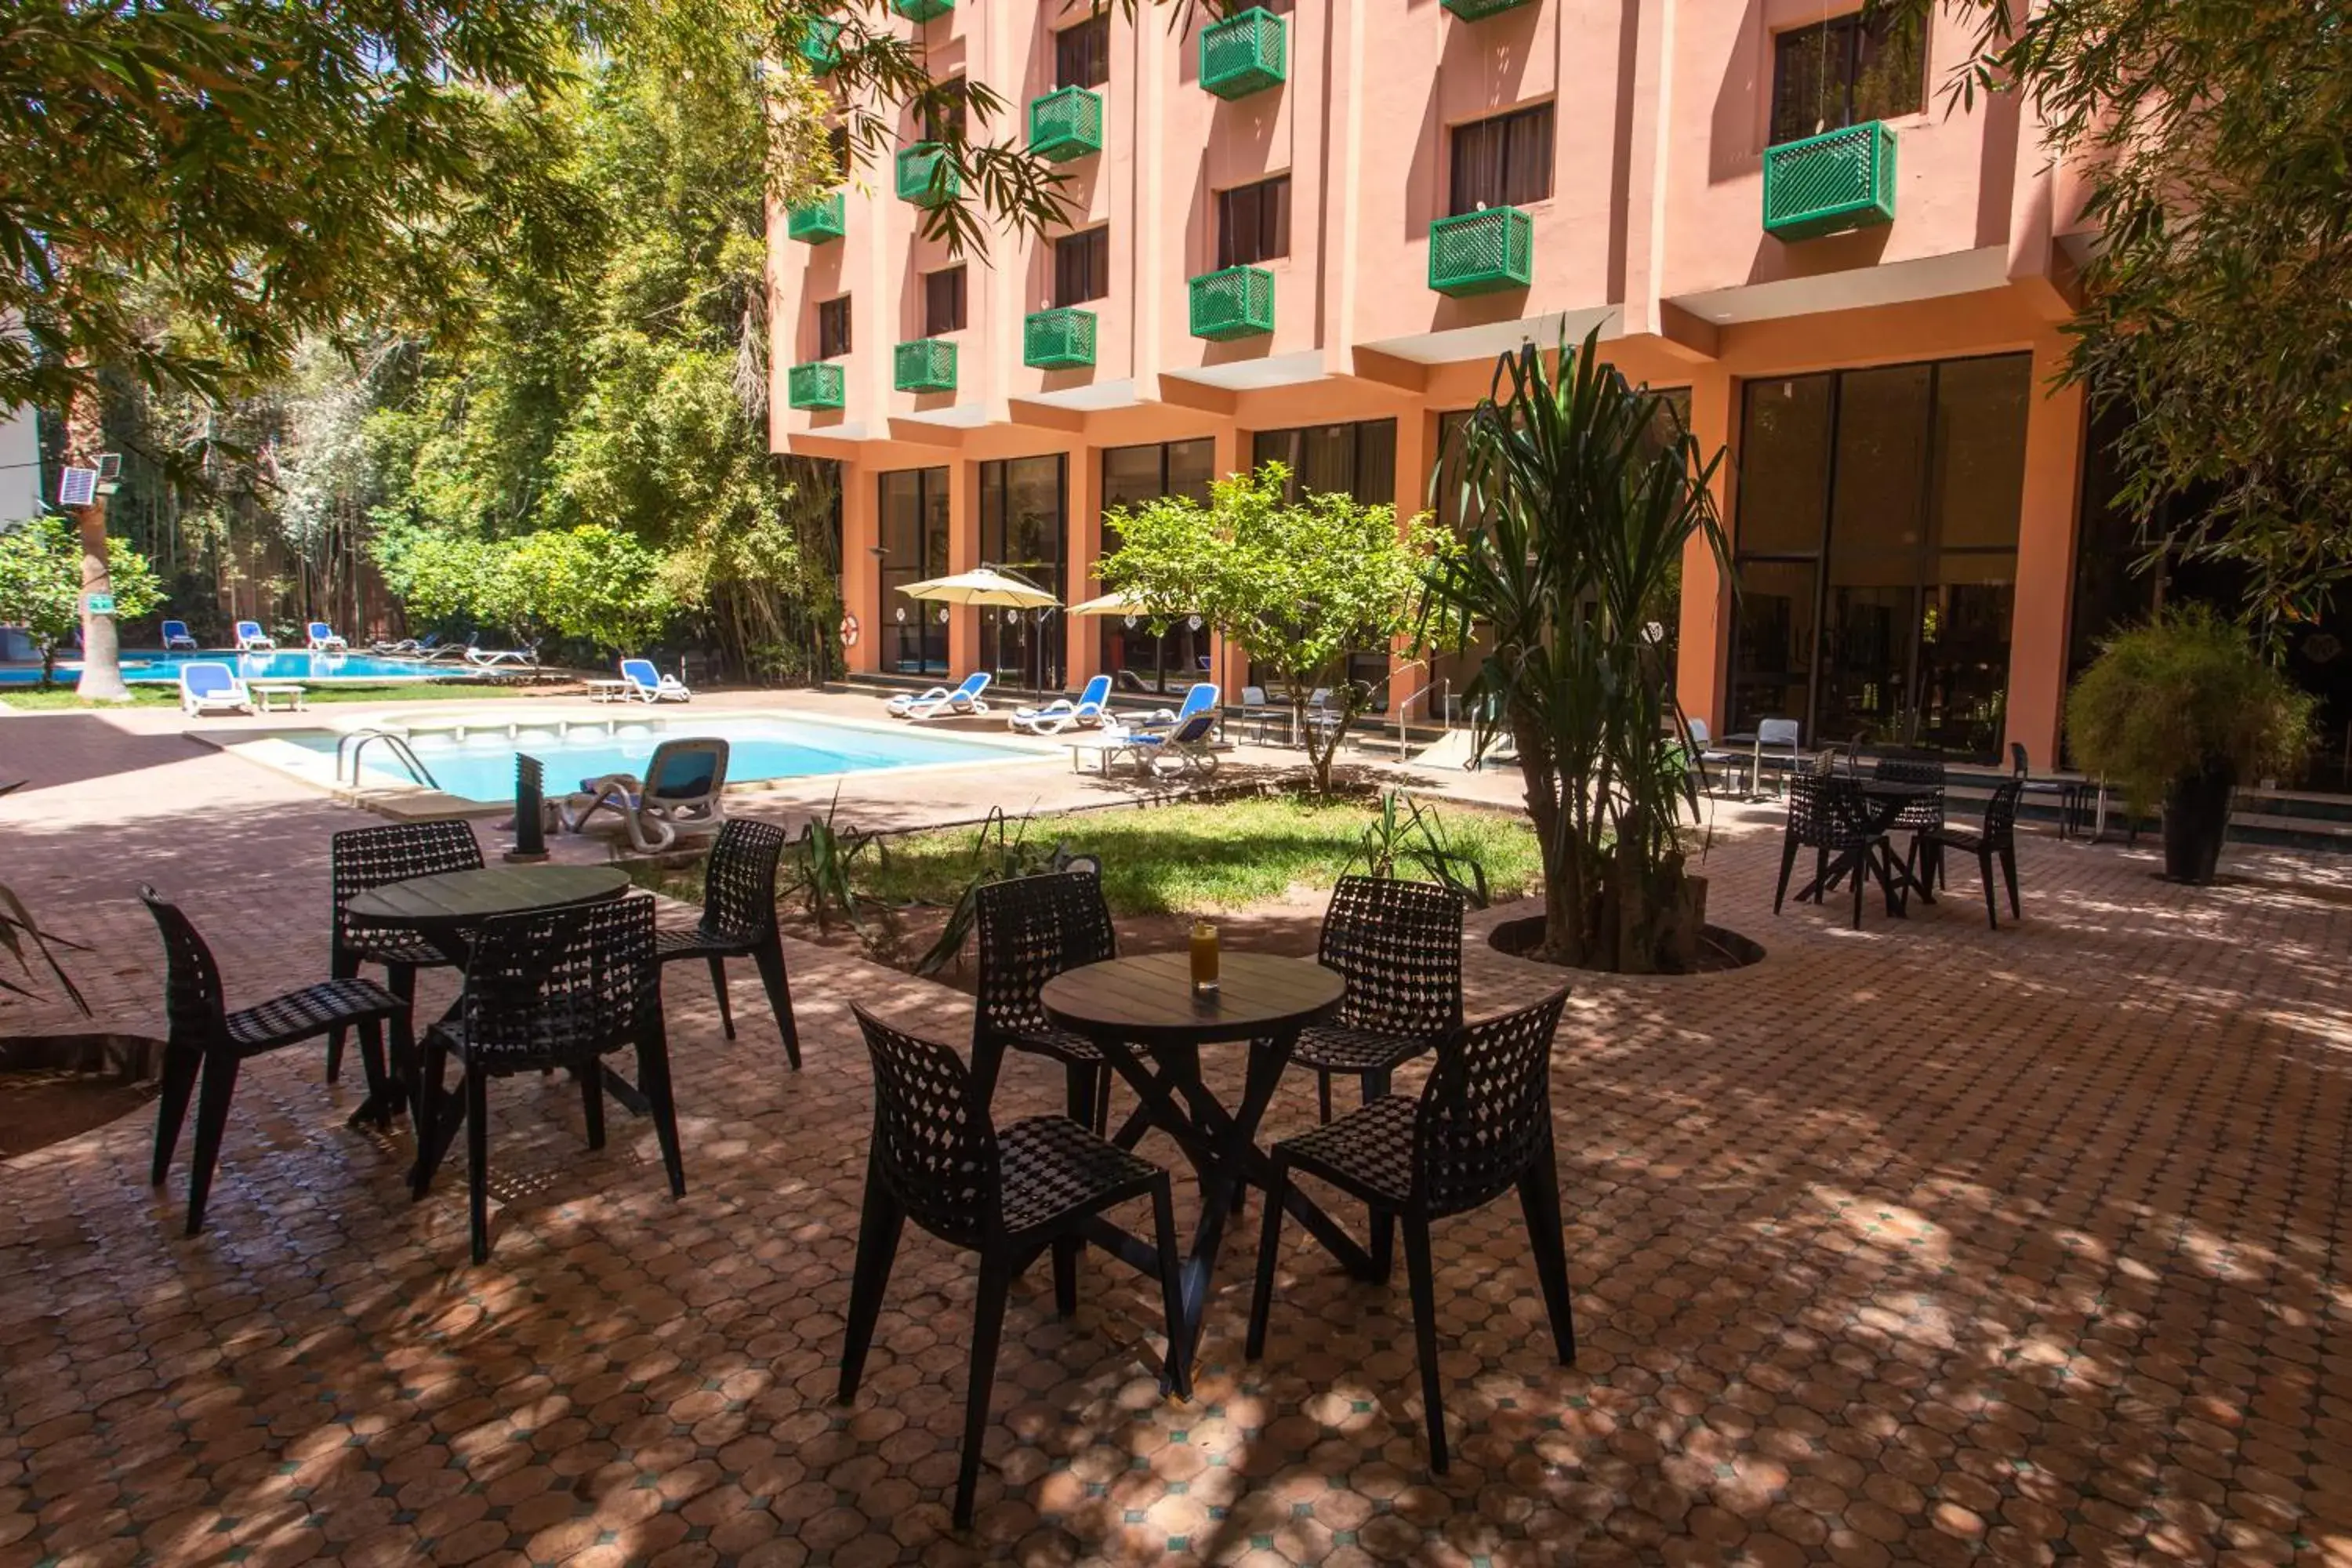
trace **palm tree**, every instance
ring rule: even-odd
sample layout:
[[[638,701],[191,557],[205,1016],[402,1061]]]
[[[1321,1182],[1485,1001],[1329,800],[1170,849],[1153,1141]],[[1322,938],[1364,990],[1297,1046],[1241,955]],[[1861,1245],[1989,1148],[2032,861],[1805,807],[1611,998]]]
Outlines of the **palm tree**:
[[[1473,520],[1459,550],[1442,556],[1424,578],[1423,624],[1476,627],[1486,650],[1467,692],[1478,756],[1507,735],[1515,746],[1544,858],[1546,922],[1542,956],[1561,963],[1639,973],[1674,966],[1694,947],[1700,910],[1685,877],[1683,824],[1696,816],[1696,795],[1685,764],[1689,731],[1674,697],[1660,624],[1670,616],[1685,543],[1696,533],[1727,563],[1727,542],[1709,488],[1723,456],[1703,457],[1670,401],[1600,361],[1596,332],[1574,349],[1563,342],[1550,362],[1531,344],[1499,360],[1490,393],[1456,435],[1465,515]]]

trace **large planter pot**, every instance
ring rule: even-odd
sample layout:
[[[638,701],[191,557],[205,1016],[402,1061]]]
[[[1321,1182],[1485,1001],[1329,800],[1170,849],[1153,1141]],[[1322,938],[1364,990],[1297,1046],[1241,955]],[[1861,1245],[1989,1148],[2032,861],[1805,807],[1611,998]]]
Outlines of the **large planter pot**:
[[[2235,772],[2224,763],[2178,775],[2167,790],[2163,806],[2164,876],[2169,880],[2201,885],[2212,880],[2227,827]]]

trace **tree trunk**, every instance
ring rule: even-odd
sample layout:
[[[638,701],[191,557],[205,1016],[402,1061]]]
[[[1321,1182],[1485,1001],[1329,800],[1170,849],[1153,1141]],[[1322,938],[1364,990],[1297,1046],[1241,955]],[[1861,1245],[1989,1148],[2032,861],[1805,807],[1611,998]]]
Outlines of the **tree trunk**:
[[[106,524],[106,503],[102,499],[91,506],[71,509],[77,524],[82,555],[83,609],[81,616],[83,658],[77,691],[82,700],[128,702],[132,697],[121,674],[117,622],[114,614],[94,615],[87,609],[89,595],[111,593]]]

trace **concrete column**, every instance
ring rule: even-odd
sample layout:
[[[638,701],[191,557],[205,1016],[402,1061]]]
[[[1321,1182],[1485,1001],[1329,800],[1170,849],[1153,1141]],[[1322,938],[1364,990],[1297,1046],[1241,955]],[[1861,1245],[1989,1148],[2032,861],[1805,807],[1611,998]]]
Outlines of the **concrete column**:
[[[848,667],[854,672],[872,673],[878,670],[885,629],[878,603],[878,569],[872,549],[879,542],[878,486],[874,473],[859,464],[845,460],[841,468],[843,518],[842,588],[845,614],[856,617],[861,630],[857,643],[845,650]]]
[[[2087,419],[2080,385],[2052,386],[2067,352],[2064,342],[2053,338],[2036,343],[2032,371],[2038,395],[2029,407],[2010,657],[2006,742],[2024,743],[2035,769],[2046,769],[2055,763],[2063,721],[2082,467]]]
[[[1695,536],[1685,547],[1677,640],[1676,693],[1685,715],[1704,721],[1714,734],[1724,734],[1728,721],[1727,673],[1731,624],[1731,584],[1705,539]],[[1691,430],[1704,458],[1734,445],[1738,387],[1733,376],[1715,363],[1694,365],[1691,388]],[[1713,493],[1727,533],[1733,530],[1736,506],[1731,459],[1728,455],[1717,468]]]
[[[1401,410],[1397,421],[1393,487],[1400,533],[1425,509],[1430,472],[1433,461],[1436,416],[1423,407]],[[1429,677],[1426,658],[1407,656],[1402,642],[1391,657],[1391,676],[1384,711],[1393,718],[1402,703],[1414,699]]]
[[[1094,566],[1102,553],[1101,503],[1101,448],[1081,444],[1073,448],[1067,457],[1066,603],[1073,605],[1097,596],[1104,590],[1094,575]],[[1066,671],[1069,684],[1075,690],[1101,670],[1102,621],[1098,616],[1066,617]]]
[[[950,542],[948,572],[951,574],[971,571],[979,565],[980,535],[978,464],[958,457],[946,465],[949,477]],[[949,672],[951,681],[979,667],[982,656],[979,611],[971,605],[952,608],[949,628]]]

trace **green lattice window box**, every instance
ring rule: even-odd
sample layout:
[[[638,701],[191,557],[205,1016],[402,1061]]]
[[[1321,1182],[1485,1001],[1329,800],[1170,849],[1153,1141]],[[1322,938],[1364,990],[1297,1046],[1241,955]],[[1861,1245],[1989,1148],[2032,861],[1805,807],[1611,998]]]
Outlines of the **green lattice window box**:
[[[1093,366],[1096,363],[1097,318],[1094,312],[1076,309],[1054,309],[1033,313],[1025,319],[1024,335],[1024,363],[1033,368],[1052,369]]]
[[[1220,342],[1271,332],[1275,328],[1274,276],[1265,269],[1244,266],[1226,268],[1190,279],[1190,331],[1194,337]]]
[[[1892,222],[1895,216],[1895,142],[1892,130],[1881,121],[1868,121],[1766,149],[1763,163],[1763,227],[1781,240],[1802,240]]]
[[[788,404],[795,409],[842,409],[845,401],[845,372],[842,364],[827,362],[813,362],[793,365],[788,372]]]
[[[1459,297],[1529,287],[1532,279],[1532,219],[1517,207],[1505,206],[1435,220],[1429,232],[1428,287],[1440,293]]]
[[[950,14],[954,9],[954,0],[892,0],[892,9],[900,16],[918,23],[924,23]]]
[[[1262,8],[1254,7],[1203,29],[1199,37],[1199,72],[1202,88],[1213,94],[1231,100],[1281,84],[1286,79],[1286,49],[1283,19]]]
[[[896,165],[896,191],[900,199],[929,209],[941,206],[960,195],[960,177],[952,159],[941,145],[926,142],[898,152]]]
[[[838,40],[845,26],[838,20],[816,18],[806,22],[800,38],[799,53],[813,73],[821,78],[838,67],[842,57]]]
[[[1531,4],[1534,0],[1442,0],[1444,8],[1465,21],[1475,22]]]
[[[818,245],[843,237],[845,232],[845,207],[844,193],[835,192],[815,203],[788,209],[787,231],[790,239]]]
[[[898,391],[919,393],[954,391],[957,384],[957,344],[942,339],[932,338],[898,343],[895,349],[894,384]]]
[[[1084,88],[1069,87],[1033,100],[1029,108],[1029,149],[1037,155],[1054,162],[1069,161],[1101,151],[1103,144],[1102,100],[1099,95]]]

